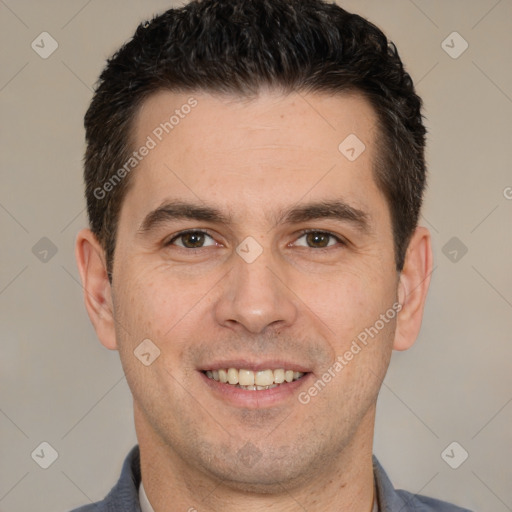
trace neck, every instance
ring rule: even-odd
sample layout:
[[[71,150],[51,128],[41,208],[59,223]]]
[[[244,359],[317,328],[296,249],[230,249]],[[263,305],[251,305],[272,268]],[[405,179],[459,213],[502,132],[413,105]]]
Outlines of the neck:
[[[225,480],[221,481],[203,468],[197,467],[194,462],[184,460],[150,428],[140,411],[135,408],[135,421],[141,456],[141,473],[146,494],[155,512],[168,512],[179,510],[194,512],[238,512],[242,510],[248,512],[267,511],[294,512],[335,510],[357,512],[371,512],[374,498],[374,480],[372,460],[372,445],[375,408],[369,411],[347,445],[321,468],[317,468],[300,480],[281,482],[269,492],[240,489],[240,486]]]

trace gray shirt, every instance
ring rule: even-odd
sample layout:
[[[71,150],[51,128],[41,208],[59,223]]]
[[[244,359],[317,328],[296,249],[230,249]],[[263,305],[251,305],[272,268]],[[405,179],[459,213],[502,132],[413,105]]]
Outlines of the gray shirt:
[[[395,490],[385,472],[377,459],[373,456],[373,464],[379,512],[471,512],[471,511],[431,498],[419,495],[415,495],[403,490]],[[135,446],[128,455],[123,466],[120,479],[103,501],[76,509],[71,512],[142,512],[139,495],[141,481],[139,446]],[[147,508],[149,501],[143,505]]]

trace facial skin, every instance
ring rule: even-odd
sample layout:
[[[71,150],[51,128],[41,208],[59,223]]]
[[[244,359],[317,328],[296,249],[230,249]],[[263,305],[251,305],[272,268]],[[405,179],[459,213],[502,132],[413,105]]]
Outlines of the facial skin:
[[[155,511],[197,510],[346,510],[370,512],[373,498],[372,446],[376,399],[393,349],[403,350],[411,346],[418,334],[432,266],[430,239],[427,229],[418,228],[412,238],[402,273],[396,272],[391,219],[386,199],[375,183],[372,169],[378,136],[373,108],[359,95],[281,94],[265,90],[253,101],[204,94],[178,94],[163,91],[145,101],[135,123],[135,147],[140,147],[155,128],[193,97],[198,104],[136,167],[119,218],[112,287],[106,277],[104,253],[89,229],[79,232],[76,255],[84,286],[86,306],[101,342],[108,348],[118,350],[133,395],[136,429],[140,446],[144,486]],[[279,388],[267,391],[245,391],[237,396],[219,391],[201,371],[218,367],[292,369],[308,372],[285,393]],[[298,400],[299,393],[307,391],[349,347],[364,329],[371,326],[399,300],[402,310],[306,405]],[[167,218],[141,230],[147,215],[164,204],[178,201],[218,210],[224,219]],[[328,217],[285,220],[287,210],[336,201],[345,203],[365,221]],[[353,132],[367,146],[353,163],[338,151],[338,145]],[[144,339],[151,339],[161,354],[150,366],[144,366],[133,352]],[[259,243],[262,253],[250,264],[235,250],[248,237],[252,237],[251,255]],[[206,231],[203,248],[185,248],[201,244],[202,238],[180,238],[169,244],[182,230]],[[335,235],[327,238],[304,234],[304,229]]]

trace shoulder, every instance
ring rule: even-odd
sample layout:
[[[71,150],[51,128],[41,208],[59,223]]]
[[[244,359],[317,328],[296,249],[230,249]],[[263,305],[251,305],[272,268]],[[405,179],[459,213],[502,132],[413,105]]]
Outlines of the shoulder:
[[[102,502],[95,503],[88,505],[83,506],[76,509],[74,509],[70,512],[107,512],[108,509],[107,509],[105,504],[103,500]]]
[[[409,492],[397,489],[396,494],[400,497],[404,504],[404,510],[415,512],[472,512],[468,509],[459,507],[450,503],[421,495],[415,495]],[[407,508],[405,508],[406,504]]]
[[[471,512],[471,511],[443,501],[428,497],[411,493],[407,491],[395,489],[386,473],[374,455],[373,460],[373,464],[375,480],[380,512],[389,512],[399,510],[402,512]]]
[[[138,446],[135,446],[125,459],[119,480],[104,500],[77,508],[70,512],[140,512],[138,489],[141,480],[140,471],[140,456]]]

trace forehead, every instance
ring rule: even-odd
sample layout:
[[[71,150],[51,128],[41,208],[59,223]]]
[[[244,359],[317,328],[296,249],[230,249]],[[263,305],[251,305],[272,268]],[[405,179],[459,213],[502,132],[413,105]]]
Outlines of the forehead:
[[[375,129],[376,116],[374,110],[363,96],[357,93],[336,94],[304,93],[297,92],[286,94],[267,89],[254,98],[243,98],[238,96],[201,93],[175,93],[168,91],[157,92],[144,101],[135,119],[134,132],[136,143],[142,143],[149,134],[159,143],[174,140],[176,144],[197,138],[211,150],[223,152],[225,148],[246,150],[262,142],[268,143],[270,139],[276,145],[286,143],[306,150],[319,147],[320,138],[325,140],[324,149],[329,145],[332,152],[338,157],[338,144],[345,135],[358,134],[369,143]]]
[[[131,177],[132,183],[125,202],[136,199],[137,207],[146,210],[154,207],[170,196],[212,202],[225,206],[227,211],[251,208],[254,216],[260,206],[266,215],[274,206],[279,209],[308,195],[313,199],[344,196],[350,196],[356,207],[371,202],[371,195],[380,195],[373,178],[373,162],[375,158],[377,133],[375,111],[361,95],[353,94],[334,95],[293,93],[285,95],[271,91],[263,92],[257,97],[249,100],[233,96],[223,96],[204,93],[179,93],[161,91],[148,98],[141,106],[134,123],[134,150],[144,154]]]

